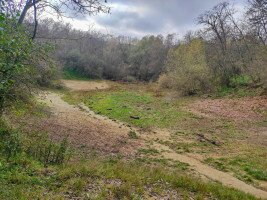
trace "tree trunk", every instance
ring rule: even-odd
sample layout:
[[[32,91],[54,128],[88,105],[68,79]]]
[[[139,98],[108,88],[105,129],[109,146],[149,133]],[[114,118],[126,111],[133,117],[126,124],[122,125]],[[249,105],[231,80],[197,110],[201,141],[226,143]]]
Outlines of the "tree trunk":
[[[29,9],[31,8],[32,4],[30,0],[29,0],[25,3],[27,4],[25,5],[20,16],[17,24],[20,25],[22,24],[24,20]]]
[[[38,23],[37,18],[37,11],[36,0],[33,0],[34,14],[34,29],[32,37],[32,39],[35,39],[36,36]]]

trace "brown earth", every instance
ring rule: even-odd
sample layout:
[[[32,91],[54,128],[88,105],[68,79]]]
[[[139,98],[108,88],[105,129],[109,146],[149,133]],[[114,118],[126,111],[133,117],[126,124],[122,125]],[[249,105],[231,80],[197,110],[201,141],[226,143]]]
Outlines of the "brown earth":
[[[62,83],[68,88],[72,90],[79,91],[86,91],[95,90],[108,89],[110,86],[107,82],[103,81],[99,82],[93,81],[84,81],[66,80],[62,80]]]
[[[48,132],[51,137],[58,140],[64,138],[62,137],[67,137],[70,142],[73,146],[94,149],[98,150],[104,153],[120,153],[124,155],[133,155],[140,145],[140,141],[134,140],[130,140],[128,135],[130,128],[115,122],[104,117],[95,115],[93,112],[86,112],[79,108],[81,106],[74,106],[70,105],[61,99],[60,95],[53,93],[46,93],[42,95],[42,101],[46,103],[50,108],[52,112],[52,115],[46,119],[41,121],[42,127],[45,127],[44,131]],[[34,124],[35,127],[41,127],[37,124]]]
[[[266,112],[267,108],[267,96],[263,96],[259,97],[248,97],[236,99],[208,99],[200,100],[189,105],[188,110],[198,115],[205,117],[218,117],[230,119],[238,122],[243,121],[256,121],[263,120],[264,118],[263,112]]]

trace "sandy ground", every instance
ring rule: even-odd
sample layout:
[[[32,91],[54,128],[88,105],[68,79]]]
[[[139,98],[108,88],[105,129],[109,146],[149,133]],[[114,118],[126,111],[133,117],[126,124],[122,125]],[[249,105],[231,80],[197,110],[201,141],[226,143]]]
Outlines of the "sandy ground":
[[[56,139],[61,139],[67,136],[72,145],[80,147],[87,147],[95,149],[105,153],[120,153],[124,155],[134,155],[137,149],[143,146],[145,142],[154,140],[153,147],[157,149],[161,152],[161,156],[189,164],[195,171],[211,180],[218,181],[224,185],[229,186],[254,195],[260,198],[267,198],[267,192],[251,186],[227,173],[220,171],[202,163],[197,157],[197,155],[179,154],[173,151],[166,146],[155,142],[154,138],[163,138],[167,141],[171,134],[166,130],[158,130],[147,132],[143,132],[135,128],[129,127],[120,122],[113,121],[103,116],[98,115],[82,104],[75,106],[70,105],[62,100],[59,94],[53,93],[45,93],[39,98],[51,108],[52,114],[49,118],[41,122],[46,131]],[[230,117],[241,119],[240,112],[243,113],[247,106],[251,108],[255,102],[255,101],[260,102],[265,106],[266,101],[258,99],[253,102],[248,101],[244,101],[244,103],[238,104],[229,100],[226,102],[219,102],[207,100],[197,102],[192,106],[194,111],[212,116],[213,114],[223,116],[230,116],[227,113],[231,107],[235,110]],[[65,85],[73,90],[86,90],[103,89],[108,88],[107,82],[100,82],[68,81],[64,81]],[[131,130],[135,131],[139,136],[139,140],[133,140],[129,138],[128,134]],[[250,111],[246,111],[245,118],[243,119],[258,118],[250,108]],[[41,125],[35,124],[32,126],[39,126]],[[235,104],[234,108],[232,104]]]
[[[108,89],[110,87],[108,83],[104,81],[99,82],[91,81],[84,81],[66,80],[62,80],[62,83],[68,88],[72,90],[79,91],[86,91],[95,90]]]

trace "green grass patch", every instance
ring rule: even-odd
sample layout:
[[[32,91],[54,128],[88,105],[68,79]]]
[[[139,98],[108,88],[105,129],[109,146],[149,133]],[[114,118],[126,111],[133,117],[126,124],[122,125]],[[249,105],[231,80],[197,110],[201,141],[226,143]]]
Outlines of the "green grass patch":
[[[232,77],[230,80],[230,85],[233,87],[248,86],[248,85],[253,83],[253,82],[250,76],[246,75],[237,75],[239,76]]]
[[[89,78],[89,77],[82,74],[73,69],[69,68],[63,68],[62,74],[62,78],[68,80],[91,80],[91,78]]]
[[[248,182],[253,182],[253,180],[256,180],[267,181],[267,162],[265,158],[266,154],[262,155],[256,155],[246,156],[246,155],[229,158],[225,157],[216,159],[210,158],[206,159],[205,162],[215,167],[220,170],[225,171],[229,171],[234,172],[235,175],[239,178]]]
[[[223,86],[218,88],[217,92],[214,95],[217,97],[222,97],[226,96],[237,97],[256,96],[260,95],[263,91],[263,88],[261,87],[255,88],[251,88],[251,86],[253,82],[250,76],[244,75],[237,75],[239,76],[232,77],[230,80],[230,86],[228,87]]]
[[[155,127],[166,128],[166,127],[170,128],[178,122],[181,122],[187,118],[191,117],[191,114],[181,109],[179,105],[165,101],[161,98],[154,97],[152,94],[144,92],[134,91],[121,91],[106,91],[89,93],[78,96],[72,93],[69,93],[65,95],[64,99],[70,103],[77,103],[84,102],[87,106],[98,114],[107,116],[112,119],[116,119],[142,128]]]
[[[150,148],[146,149],[142,148],[137,151],[141,154],[150,155],[156,155],[160,153],[157,149],[153,148]]]
[[[90,156],[85,159],[78,159],[76,154],[71,161],[58,159],[65,153],[65,145],[57,144],[40,136],[29,134],[25,135],[8,127],[6,123],[0,120],[0,181],[0,199],[60,199],[64,196],[72,199],[76,198],[83,199],[141,199],[147,197],[147,188],[153,188],[153,194],[160,195],[174,189],[180,194],[184,194],[195,199],[200,196],[204,198],[217,199],[252,200],[257,199],[252,196],[236,190],[225,187],[217,183],[208,183],[200,181],[199,179],[180,172],[187,169],[187,165],[179,162],[173,163],[166,166],[162,164],[170,161],[160,159],[151,161],[154,164],[138,160],[123,160],[117,157],[101,157],[96,154]],[[143,150],[144,153],[157,153],[154,149]]]
[[[248,87],[242,86],[238,86],[240,87],[220,87],[217,91],[213,96],[218,97],[238,97],[236,98],[246,97],[257,96],[261,94],[263,89],[261,88],[253,88],[253,89]]]
[[[4,120],[0,120],[0,185],[1,183],[0,192],[0,199],[38,199],[46,193],[49,194],[48,189],[49,191],[49,180],[40,172],[47,169],[45,168],[50,165],[55,165],[62,164],[65,158],[66,147],[55,143],[42,136],[37,136],[34,138],[28,135],[27,136],[23,134],[18,130],[11,129]]]
[[[21,101],[16,101],[9,109],[9,114],[12,115],[16,116],[18,118],[22,117],[26,115],[29,115],[42,118],[47,116],[48,112],[46,111],[47,107],[44,103],[36,102],[36,100],[32,99],[31,100],[31,101],[26,103]]]
[[[71,190],[77,188],[80,195],[82,196],[86,194],[85,185],[89,184],[93,178],[95,185],[92,187],[100,188],[100,191],[94,195],[96,200],[97,198],[104,199],[114,198],[121,199],[132,199],[133,196],[143,198],[147,191],[147,187],[152,187],[156,194],[160,195],[162,191],[176,190],[180,193],[185,193],[192,197],[199,195],[213,199],[255,199],[255,198],[238,191],[224,187],[222,185],[215,183],[205,183],[194,178],[184,175],[180,175],[177,170],[172,170],[169,168],[158,166],[153,166],[145,164],[142,162],[135,161],[109,160],[90,159],[88,162],[78,163],[71,165],[65,165],[64,167],[57,169],[61,171],[56,176],[56,180],[62,183],[61,186],[61,190],[66,190],[67,188]],[[71,186],[65,184],[69,184],[69,180],[73,180],[75,176],[75,180],[71,182]],[[90,180],[84,183],[85,179]]]

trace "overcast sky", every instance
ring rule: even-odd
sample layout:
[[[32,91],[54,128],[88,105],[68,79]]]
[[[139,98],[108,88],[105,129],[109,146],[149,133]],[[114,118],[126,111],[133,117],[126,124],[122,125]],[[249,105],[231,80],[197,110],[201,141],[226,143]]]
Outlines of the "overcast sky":
[[[69,21],[75,28],[87,30],[89,26],[102,32],[117,35],[127,35],[139,37],[150,34],[161,34],[165,35],[169,33],[176,33],[180,36],[182,36],[189,30],[195,30],[199,27],[196,24],[196,18],[205,11],[210,9],[223,0],[108,0],[108,3],[111,8],[111,14],[102,14],[95,16],[89,16]],[[234,3],[237,10],[242,11],[247,0],[231,0],[230,2]]]

